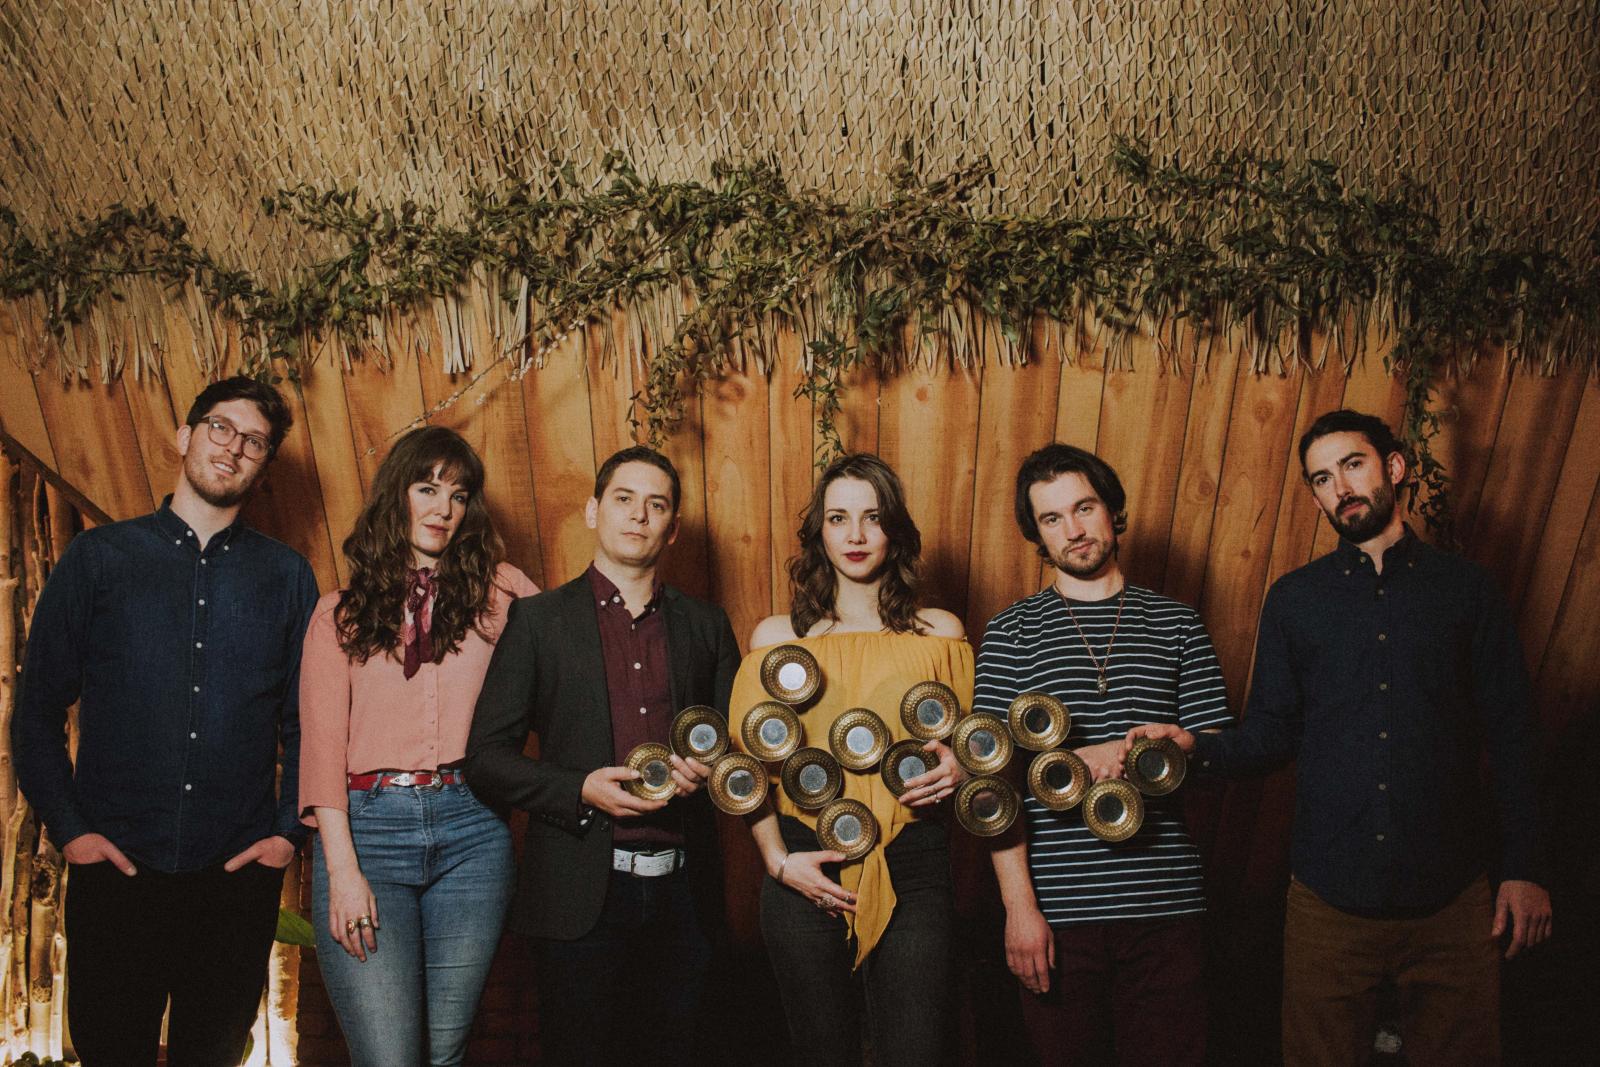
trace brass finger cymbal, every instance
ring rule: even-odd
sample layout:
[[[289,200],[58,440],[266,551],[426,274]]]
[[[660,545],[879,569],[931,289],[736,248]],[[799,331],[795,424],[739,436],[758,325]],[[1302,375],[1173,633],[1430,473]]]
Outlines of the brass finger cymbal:
[[[935,681],[925,681],[913,686],[904,694],[900,706],[900,717],[905,730],[914,738],[925,741],[942,740],[950,735],[960,717],[960,705],[955,693],[948,685]]]
[[[624,788],[635,796],[647,800],[667,800],[676,793],[676,784],[671,776],[670,749],[666,746],[652,741],[637,746],[628,753],[624,766],[640,773],[640,778],[622,783]]]
[[[670,730],[671,750],[682,758],[694,758],[709,767],[728,750],[729,741],[726,723],[722,716],[709,706],[697,705],[686,708],[673,719]]]
[[[1185,778],[1187,764],[1187,757],[1175,742],[1167,738],[1140,738],[1133,743],[1124,759],[1124,772],[1128,781],[1141,793],[1147,796],[1163,796],[1176,790]]]
[[[1083,800],[1093,778],[1085,762],[1073,750],[1056,749],[1037,754],[1030,765],[1028,776],[1029,791],[1045,807],[1054,811],[1069,811]]]
[[[883,721],[875,712],[864,708],[852,708],[839,715],[831,726],[829,733],[829,749],[844,768],[854,771],[869,771],[880,762],[890,743],[890,733]]]
[[[1020,808],[1020,798],[1012,785],[1002,778],[994,775],[979,775],[964,782],[956,793],[954,803],[956,818],[962,827],[976,836],[989,837],[1003,833],[1012,825]]]
[[[1025,749],[1042,752],[1057,748],[1066,738],[1070,729],[1070,714],[1064,702],[1048,694],[1037,692],[1020,693],[1010,704],[1007,715],[1007,724],[1016,743]]]
[[[927,741],[912,739],[897,742],[889,748],[884,757],[880,774],[884,782],[896,797],[903,796],[908,790],[906,780],[920,776],[935,768],[938,764],[938,757],[924,747]]]
[[[1125,840],[1137,832],[1142,824],[1144,812],[1143,798],[1136,788],[1122,779],[1104,779],[1090,786],[1083,800],[1083,816],[1088,829],[1098,838],[1113,843]]]
[[[843,853],[846,862],[857,860],[866,855],[878,840],[878,825],[869,808],[858,800],[841,798],[833,801],[824,807],[817,816],[816,833],[822,848]]]
[[[708,786],[713,803],[721,810],[731,815],[744,815],[756,810],[765,800],[769,786],[768,773],[760,760],[746,753],[730,752],[720,758],[712,768]]]
[[[785,795],[798,807],[809,810],[820,808],[836,798],[842,786],[843,774],[840,764],[827,750],[807,746],[798,750],[787,758],[782,768],[781,781]]]
[[[804,731],[794,710],[785,703],[769,701],[756,705],[745,717],[741,726],[741,736],[747,751],[765,763],[780,763],[801,746]]]
[[[950,745],[958,761],[972,775],[989,775],[1001,770],[1009,761],[1013,752],[1013,742],[1004,721],[997,716],[986,713],[972,713],[961,720],[952,735]]]
[[[786,644],[774,647],[762,658],[761,677],[764,688],[774,699],[787,704],[799,704],[808,701],[820,690],[823,675],[814,656],[806,649],[798,645]]]

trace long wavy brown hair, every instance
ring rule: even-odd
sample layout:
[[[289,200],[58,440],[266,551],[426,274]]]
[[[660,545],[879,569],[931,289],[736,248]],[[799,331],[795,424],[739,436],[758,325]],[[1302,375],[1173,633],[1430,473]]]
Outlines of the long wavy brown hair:
[[[482,631],[496,569],[505,557],[504,544],[493,525],[483,497],[484,469],[481,459],[460,435],[444,427],[422,427],[403,436],[378,468],[366,503],[342,549],[352,570],[349,585],[342,593],[334,616],[340,645],[349,657],[363,663],[375,655],[396,654],[401,642],[404,605],[412,556],[409,488],[436,475],[441,481],[458,483],[469,494],[462,522],[436,565],[431,634],[435,663],[458,650],[469,628]]]
[[[827,488],[836,480],[853,477],[872,486],[878,503],[879,524],[887,538],[888,546],[879,589],[879,615],[890,632],[923,633],[917,617],[920,570],[921,535],[908,510],[901,482],[891,467],[875,454],[854,452],[836,459],[824,470],[801,517],[799,554],[788,561],[792,600],[790,618],[795,634],[803,637],[818,620],[838,618],[835,612],[838,577],[826,553],[822,535]]]

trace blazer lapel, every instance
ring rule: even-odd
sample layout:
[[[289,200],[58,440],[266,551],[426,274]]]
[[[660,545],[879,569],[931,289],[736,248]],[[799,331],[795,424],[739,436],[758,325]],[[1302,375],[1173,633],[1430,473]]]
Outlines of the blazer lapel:
[[[610,714],[610,704],[594,591],[585,574],[567,585],[568,602],[562,613],[563,619],[564,661],[584,683],[590,695],[592,708],[590,715],[604,740],[605,749],[609,754],[614,744]]]
[[[688,705],[692,679],[692,659],[693,635],[686,601],[678,591],[670,586],[664,591],[670,673],[670,688],[674,715]]]

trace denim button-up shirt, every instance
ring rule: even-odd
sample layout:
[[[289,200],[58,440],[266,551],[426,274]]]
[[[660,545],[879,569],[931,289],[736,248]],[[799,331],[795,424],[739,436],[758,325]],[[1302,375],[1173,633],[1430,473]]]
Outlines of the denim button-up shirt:
[[[1277,581],[1263,605],[1252,684],[1244,721],[1235,729],[1197,737],[1195,758],[1201,769],[1230,776],[1262,773],[1298,757],[1292,865],[1295,876],[1328,903],[1358,913],[1426,912],[1446,904],[1485,869],[1491,843],[1500,838],[1499,878],[1538,881],[1540,866],[1532,761],[1534,743],[1527,672],[1507,605],[1481,566],[1417,540],[1410,530],[1385,553],[1381,575],[1366,555],[1350,543]],[[1493,774],[1495,804],[1489,805],[1481,787],[1480,754],[1485,750]]]
[[[263,837],[280,834],[297,843],[306,835],[296,813],[298,750],[298,674],[302,636],[317,596],[315,577],[304,557],[239,522],[215,534],[201,551],[196,535],[170,508],[170,499],[154,514],[89,530],[75,537],[48,579],[32,621],[12,729],[18,783],[59,846],[88,832],[100,832],[137,862],[164,872],[194,870],[220,863]],[[80,739],[75,771],[65,748],[65,713],[78,701]],[[281,744],[282,782],[274,780]]]

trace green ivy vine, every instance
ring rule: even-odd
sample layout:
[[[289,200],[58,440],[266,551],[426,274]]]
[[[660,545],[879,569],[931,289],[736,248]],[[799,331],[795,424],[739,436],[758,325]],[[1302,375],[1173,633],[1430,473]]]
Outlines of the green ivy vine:
[[[1430,448],[1443,416],[1434,401],[1440,373],[1491,345],[1549,366],[1594,363],[1600,347],[1600,248],[1581,265],[1548,250],[1499,245],[1480,227],[1460,246],[1447,247],[1428,191],[1408,184],[1387,197],[1346,189],[1330,162],[1296,166],[1235,153],[1190,166],[1156,162],[1145,145],[1121,142],[1113,162],[1136,195],[1128,213],[979,214],[970,201],[993,172],[982,162],[935,180],[922,178],[907,145],[881,203],[852,204],[792,187],[772,161],[714,166],[706,183],[647,180],[619,153],[601,161],[598,181],[584,182],[571,164],[554,168],[540,182],[472,192],[457,222],[419,203],[372,206],[355,190],[295,187],[262,200],[262,211],[329,240],[340,252],[300,266],[279,282],[219,261],[190,239],[183,219],[145,208],[117,207],[46,234],[30,233],[0,205],[0,298],[42,297],[52,331],[80,321],[97,302],[119,299],[118,283],[142,275],[174,287],[192,282],[216,311],[240,321],[247,369],[268,377],[279,360],[293,378],[310,356],[306,340],[336,333],[359,346],[377,319],[461,290],[478,267],[505,281],[508,302],[525,278],[532,326],[502,359],[523,359],[584,321],[662,293],[682,292],[688,307],[669,340],[652,351],[635,409],[651,440],[659,440],[680,416],[685,395],[726,368],[734,345],[777,319],[805,323],[809,348],[799,394],[814,401],[823,461],[840,446],[836,424],[843,380],[858,365],[893,371],[914,341],[975,308],[992,317],[1025,359],[1036,318],[1095,325],[1113,362],[1125,361],[1137,330],[1156,338],[1165,359],[1197,364],[1220,338],[1244,345],[1256,367],[1356,357],[1374,321],[1389,335],[1386,361],[1406,384],[1405,438],[1413,448],[1420,510],[1431,528],[1448,538],[1448,475]]]

